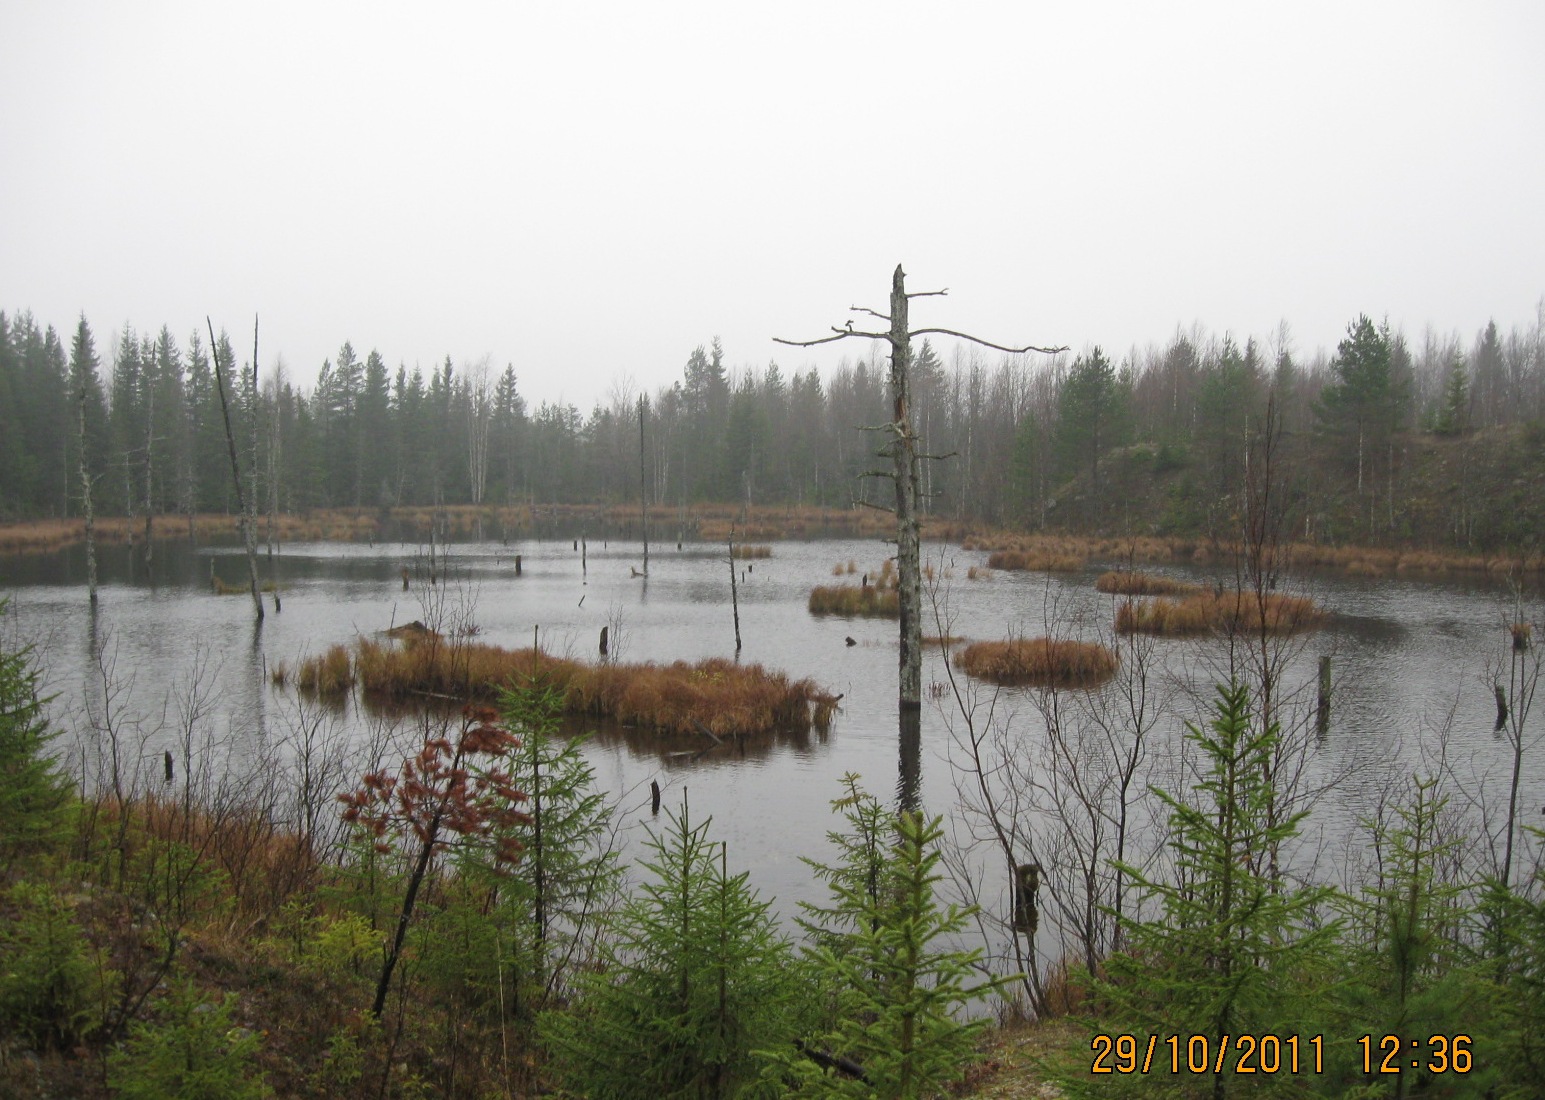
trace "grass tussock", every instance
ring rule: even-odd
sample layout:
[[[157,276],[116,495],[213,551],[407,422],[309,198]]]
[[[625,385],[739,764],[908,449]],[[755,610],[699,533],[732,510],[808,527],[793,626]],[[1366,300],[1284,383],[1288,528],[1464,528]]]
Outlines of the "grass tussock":
[[[337,643],[323,653],[306,658],[297,667],[294,678],[297,687],[304,691],[325,696],[333,696],[345,693],[356,683],[351,654],[347,647]]]
[[[1326,614],[1308,597],[1269,593],[1260,598],[1253,592],[1231,592],[1202,592],[1180,599],[1162,598],[1126,600],[1117,609],[1114,626],[1119,633],[1142,633],[1173,637],[1197,636],[1212,633],[1259,632],[1263,629],[1272,634],[1288,634],[1321,626]]]
[[[757,665],[741,665],[721,659],[663,665],[610,663],[591,665],[529,649],[514,650],[483,643],[451,644],[433,640],[402,646],[362,638],[355,646],[355,668],[360,688],[368,694],[397,703],[417,702],[426,696],[493,701],[502,687],[535,676],[562,692],[568,713],[609,717],[623,723],[675,733],[701,732],[704,727],[718,736],[769,733],[786,729],[827,728],[838,699],[807,679],[795,680]]]
[[[872,584],[864,586],[842,585],[814,587],[809,597],[808,608],[811,614],[891,618],[899,617],[899,591],[892,585],[881,586]]]
[[[1098,576],[1095,586],[1099,592],[1126,595],[1187,595],[1200,591],[1196,585],[1174,579],[1153,574],[1131,571],[1108,571]]]
[[[772,558],[772,547],[765,545],[751,545],[735,544],[732,550],[732,558],[739,560],[757,560]]]
[[[1117,655],[1107,647],[1095,643],[1041,638],[972,643],[955,656],[955,664],[970,676],[1005,686],[1094,687],[1110,678],[1117,669]]]

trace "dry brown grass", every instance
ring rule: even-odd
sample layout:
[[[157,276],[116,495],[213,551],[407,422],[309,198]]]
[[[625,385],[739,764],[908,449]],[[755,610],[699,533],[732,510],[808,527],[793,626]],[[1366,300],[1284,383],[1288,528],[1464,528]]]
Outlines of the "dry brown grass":
[[[1097,578],[1095,587],[1099,592],[1128,595],[1166,595],[1189,594],[1198,591],[1198,586],[1171,578],[1146,573],[1127,571],[1107,571]]]
[[[684,734],[706,728],[720,736],[764,733],[812,726],[825,730],[838,699],[807,679],[794,680],[758,665],[741,665],[721,659],[667,665],[610,663],[591,665],[529,649],[513,650],[487,644],[452,644],[433,640],[402,646],[363,639],[356,644],[355,670],[363,692],[401,704],[429,697],[495,700],[501,687],[536,677],[562,691],[568,712],[610,717],[624,723]]]
[[[868,585],[864,586],[836,585],[832,586],[816,586],[810,593],[808,608],[811,614],[870,617],[899,617],[899,592],[895,586]]]
[[[955,657],[955,665],[975,678],[1007,686],[1091,687],[1102,683],[1115,673],[1118,661],[1115,653],[1103,645],[1042,637],[1031,639],[1014,639],[998,642],[980,642],[969,645]]]
[[[263,917],[272,913],[285,898],[308,883],[318,864],[310,844],[298,833],[272,821],[260,808],[232,807],[217,811],[153,794],[128,802],[123,816],[128,826],[118,844],[122,859],[131,866],[151,842],[180,844],[204,866],[220,868],[235,902],[235,915]],[[110,798],[90,809],[97,829],[120,815],[120,804]],[[177,876],[167,876],[168,886],[177,884]]]
[[[767,559],[772,557],[772,547],[764,545],[749,545],[735,544],[732,550],[732,558],[739,560],[753,559],[754,560]]]
[[[1033,557],[1119,560],[1158,564],[1189,560],[1195,548],[1195,541],[1144,537],[1124,539],[1042,534],[1019,534],[999,532],[978,532],[965,535],[962,540],[963,549],[995,552],[1014,551]]]
[[[341,695],[351,689],[355,681],[350,651],[342,644],[335,644],[323,653],[303,659],[295,672],[295,685],[303,691],[325,696]]]
[[[1511,624],[1510,629],[1513,649],[1518,652],[1524,652],[1530,648],[1532,637],[1532,624],[1526,621],[1519,621]]]
[[[1086,562],[1085,556],[1076,553],[1032,549],[1028,550],[1005,550],[992,552],[987,560],[988,567],[995,570],[1018,571],[1073,572],[1083,569]]]
[[[1399,575],[1430,576],[1545,572],[1545,553],[1538,552],[1485,555],[1448,550],[1346,546],[1339,547],[1290,542],[1277,548],[1275,565],[1282,570],[1332,570],[1369,578]],[[1242,549],[1232,542],[1216,543],[1199,538],[1159,537],[1116,538],[1067,535],[1031,535],[1000,532],[968,532],[961,535],[963,548],[996,552],[1014,551],[1034,557],[1078,556],[1088,560],[1114,560],[1135,564],[1209,564],[1233,559]]]
[[[1254,592],[1223,592],[1201,592],[1179,599],[1161,598],[1126,600],[1117,609],[1114,626],[1119,633],[1143,633],[1174,637],[1194,636],[1216,632],[1260,632],[1263,628],[1271,634],[1288,634],[1321,626],[1326,614],[1308,597],[1268,593],[1258,600]]]

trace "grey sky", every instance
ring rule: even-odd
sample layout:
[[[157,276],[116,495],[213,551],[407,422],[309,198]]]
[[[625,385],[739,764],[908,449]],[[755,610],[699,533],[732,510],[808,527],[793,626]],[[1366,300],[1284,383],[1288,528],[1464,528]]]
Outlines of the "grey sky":
[[[0,306],[67,329],[83,309],[103,344],[127,321],[144,333],[168,323],[181,342],[209,314],[248,347],[253,312],[262,313],[264,369],[278,357],[304,386],[345,339],[397,363],[513,362],[528,401],[565,399],[586,409],[623,376],[650,390],[679,376],[691,348],[720,334],[731,365],[831,366],[858,343],[816,353],[778,347],[769,338],[820,336],[854,304],[883,308],[891,268],[903,261],[914,289],[952,288],[950,297],[915,303],[913,321],[974,331],[993,341],[1103,345],[1116,356],[1194,325],[1268,338],[1287,320],[1298,355],[1333,345],[1359,311],[1389,319],[1412,335],[1531,323],[1545,285],[1545,4],[1519,3],[955,3],[601,4],[83,3],[0,0]]]

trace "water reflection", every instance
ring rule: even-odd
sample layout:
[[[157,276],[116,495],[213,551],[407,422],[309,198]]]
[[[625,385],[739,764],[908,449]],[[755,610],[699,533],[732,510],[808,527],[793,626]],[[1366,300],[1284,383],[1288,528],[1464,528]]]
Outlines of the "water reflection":
[[[565,732],[572,734],[590,733],[598,745],[625,748],[634,759],[655,762],[670,770],[698,767],[721,767],[766,760],[783,751],[797,758],[811,759],[827,742],[828,736],[812,728],[771,733],[726,736],[715,742],[702,733],[676,733],[622,724],[614,720],[581,717],[565,720]]]

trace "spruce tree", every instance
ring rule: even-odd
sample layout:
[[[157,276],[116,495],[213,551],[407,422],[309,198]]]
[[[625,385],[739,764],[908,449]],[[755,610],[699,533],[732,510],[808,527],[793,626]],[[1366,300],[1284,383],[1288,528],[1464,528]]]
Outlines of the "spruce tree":
[[[0,869],[7,871],[20,856],[35,861],[62,838],[70,792],[69,782],[59,772],[48,750],[54,736],[43,714],[44,702],[37,693],[37,672],[32,662],[30,647],[9,645],[0,639]],[[4,621],[7,603],[0,599],[0,622]]]
[[[1537,869],[1530,885],[1500,894],[1495,902],[1506,906],[1501,923],[1508,966],[1506,972],[1494,980],[1487,1017],[1473,1014],[1469,1030],[1478,1038],[1477,1065],[1489,1065],[1501,1083],[1494,1094],[1502,1100],[1518,1100],[1545,1095],[1545,869]],[[1495,966],[1485,965],[1481,972],[1495,975]]]
[[[799,1026],[799,997],[792,949],[778,934],[766,906],[747,885],[748,874],[728,875],[724,846],[708,840],[708,822],[693,827],[685,803],[679,815],[670,812],[666,829],[645,842],[653,857],[642,862],[649,879],[611,918],[601,966],[580,976],[574,1007],[544,1014],[541,1027],[559,1080],[575,1094],[616,1100],[781,1095],[777,1084],[760,1081],[757,1047],[789,1048]]]
[[[1338,1000],[1345,1014],[1339,1028],[1345,1050],[1352,1052],[1360,1035],[1374,1036],[1370,1057],[1377,1063],[1385,1056],[1376,1039],[1388,1035],[1422,1037],[1471,1033],[1474,1040],[1489,1042],[1493,1029],[1474,1027],[1480,984],[1464,964],[1460,931],[1474,915],[1464,900],[1464,889],[1448,877],[1460,841],[1443,830],[1446,799],[1438,794],[1438,780],[1416,778],[1405,801],[1394,806],[1395,820],[1368,823],[1379,877],[1359,897],[1346,899],[1354,941],[1346,966],[1349,977]],[[1395,1100],[1413,1093],[1426,1093],[1453,1080],[1452,1068],[1435,1077],[1427,1068],[1402,1067],[1403,1072],[1388,1084]],[[1330,1068],[1343,1086],[1363,1082],[1360,1048],[1352,1064]],[[1463,1083],[1478,1089],[1484,1073],[1470,1072]],[[1471,1053],[1476,1067],[1487,1071],[1493,1059]]]
[[[1072,1076],[1062,1082],[1071,1095],[1174,1095],[1223,1097],[1302,1092],[1303,1081],[1287,1073],[1234,1076],[1238,1058],[1215,1059],[1224,1038],[1245,1035],[1310,1036],[1317,1032],[1318,996],[1327,986],[1327,951],[1334,941],[1335,926],[1318,919],[1331,894],[1323,888],[1298,888],[1270,877],[1260,854],[1295,837],[1303,813],[1272,823],[1272,793],[1266,767],[1278,737],[1277,726],[1254,727],[1247,686],[1235,683],[1218,687],[1213,719],[1206,731],[1188,723],[1186,737],[1200,751],[1200,776],[1188,795],[1154,792],[1169,808],[1174,876],[1160,879],[1152,870],[1120,863],[1143,897],[1136,914],[1120,918],[1126,950],[1107,959],[1105,977],[1092,983],[1100,1033],[1136,1035],[1144,1048],[1148,1037],[1179,1037],[1178,1057],[1185,1069],[1190,1036],[1205,1037],[1213,1072],[1171,1075],[1169,1046],[1157,1048],[1163,1072]],[[1310,1064],[1308,1047],[1299,1050],[1301,1067]]]
[[[547,685],[532,683],[503,694],[500,705],[505,724],[519,741],[500,761],[512,784],[526,794],[521,818],[493,828],[495,846],[458,847],[454,858],[461,885],[476,896],[477,929],[459,928],[459,935],[481,935],[492,949],[466,961],[470,968],[463,978],[484,1003],[501,1003],[505,1017],[529,1027],[550,1002],[566,997],[572,972],[591,961],[602,916],[614,906],[622,875],[610,802],[596,786],[593,769],[583,754],[584,737],[561,737],[562,692]],[[496,862],[489,855],[500,848],[499,840],[518,846],[522,856],[514,863]]]
[[[831,907],[807,905],[804,926],[813,936],[808,958],[831,1005],[821,1028],[791,1049],[775,1050],[776,1065],[766,1074],[790,1094],[803,1096],[908,1098],[932,1096],[960,1077],[974,1059],[976,1039],[984,1020],[961,1021],[956,1012],[1001,984],[1004,978],[975,983],[981,952],[955,950],[946,945],[963,930],[973,911],[938,905],[933,890],[939,879],[941,821],[910,812],[890,814],[849,775],[842,778],[848,793],[833,804],[847,818],[848,832],[829,834],[840,855],[834,865],[806,861],[832,891]]]
[[[1436,434],[1448,436],[1463,435],[1469,428],[1470,385],[1468,372],[1463,358],[1456,358],[1450,367],[1432,428]]]

